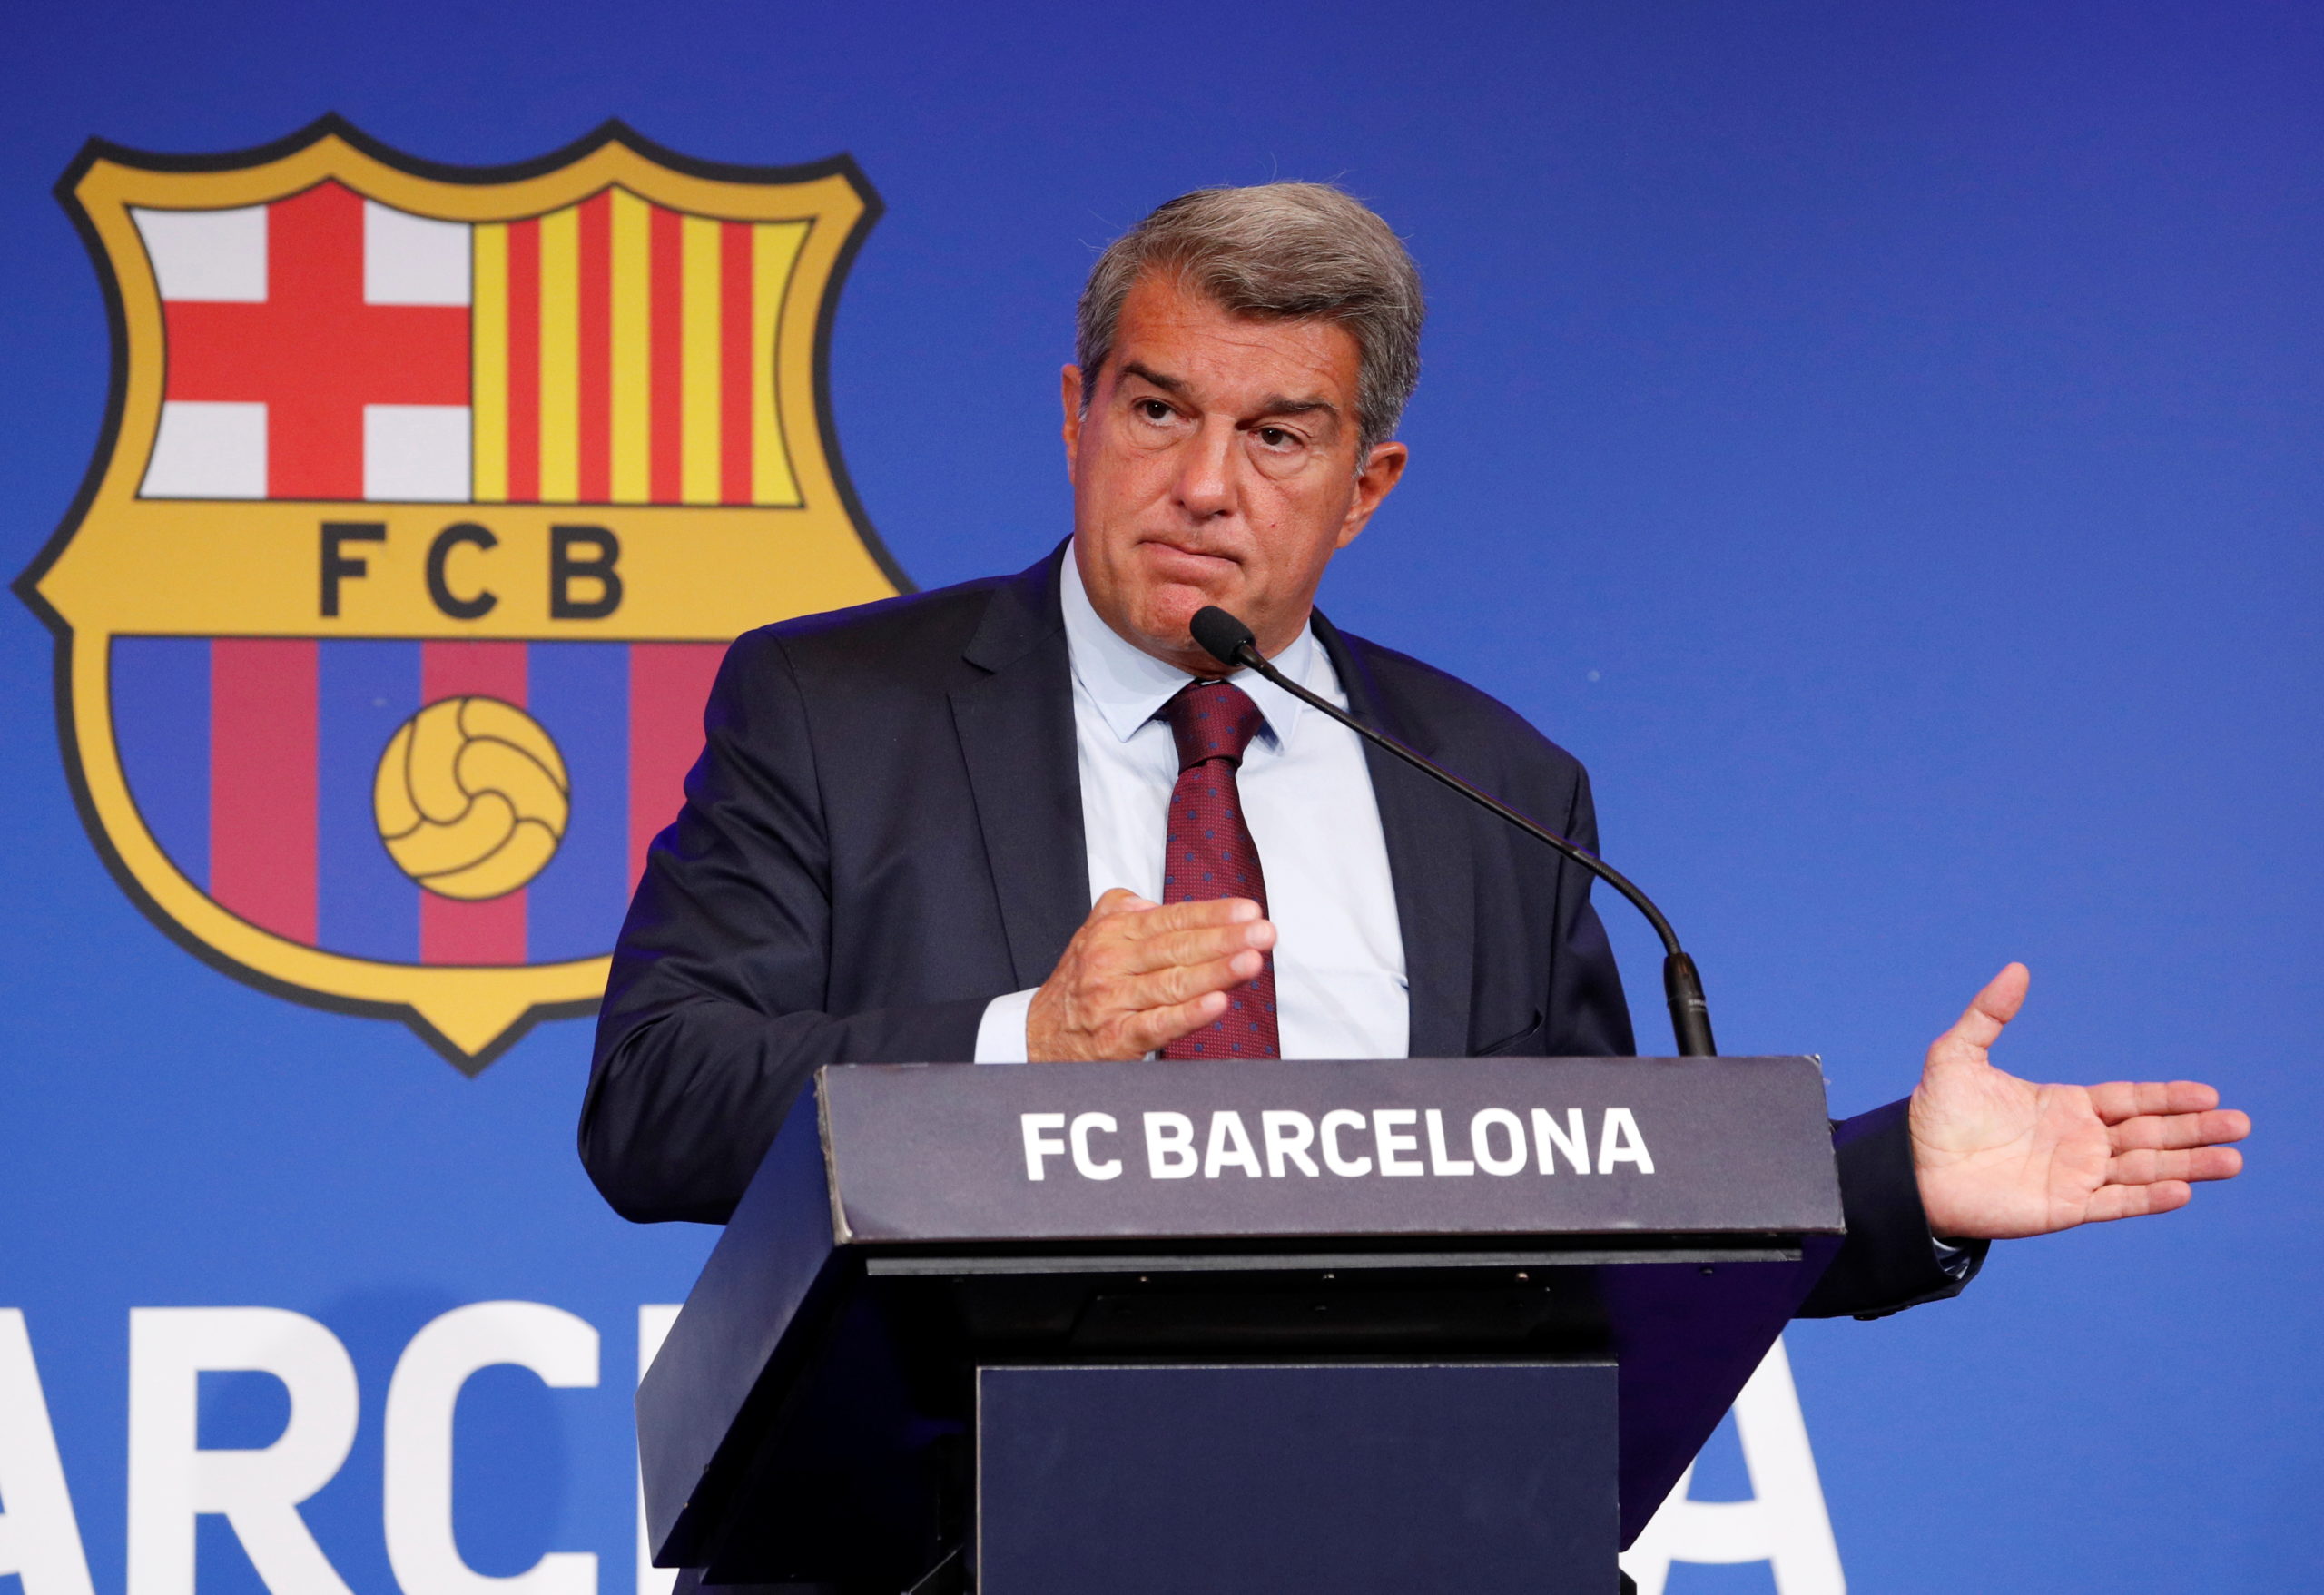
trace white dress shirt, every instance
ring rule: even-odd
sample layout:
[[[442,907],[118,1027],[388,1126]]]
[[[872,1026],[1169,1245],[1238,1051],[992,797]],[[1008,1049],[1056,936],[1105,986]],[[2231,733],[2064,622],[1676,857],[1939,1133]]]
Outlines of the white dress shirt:
[[[1385,842],[1359,737],[1251,673],[1231,676],[1265,717],[1237,773],[1242,806],[1261,861],[1269,918],[1279,930],[1274,954],[1280,1050],[1286,1058],[1403,1058],[1409,1052],[1409,996],[1402,939]],[[1080,789],[1091,901],[1115,886],[1161,901],[1167,803],[1179,772],[1174,734],[1156,714],[1192,678],[1121,639],[1093,609],[1070,550],[1062,564],[1060,594],[1072,672]],[[1024,1062],[1029,989],[993,999],[980,1023],[977,1062]],[[1272,662],[1288,677],[1342,707],[1348,702],[1332,663],[1309,626]]]

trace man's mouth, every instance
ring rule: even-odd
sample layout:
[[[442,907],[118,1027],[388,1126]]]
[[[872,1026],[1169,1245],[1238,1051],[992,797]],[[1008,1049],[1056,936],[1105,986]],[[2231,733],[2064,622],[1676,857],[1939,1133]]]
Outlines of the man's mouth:
[[[1210,575],[1238,566],[1240,561],[1224,551],[1188,545],[1167,538],[1149,537],[1141,540],[1139,546],[1167,571],[1189,575]]]

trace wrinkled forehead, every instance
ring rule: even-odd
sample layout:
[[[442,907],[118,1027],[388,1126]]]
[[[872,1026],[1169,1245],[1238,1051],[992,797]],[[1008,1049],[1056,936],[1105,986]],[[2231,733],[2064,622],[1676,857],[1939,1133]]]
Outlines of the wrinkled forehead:
[[[1353,413],[1360,370],[1360,352],[1354,337],[1338,320],[1324,316],[1257,316],[1233,311],[1182,276],[1157,272],[1142,276],[1126,296],[1101,380],[1119,384],[1125,378],[1201,402],[1246,405],[1273,395],[1307,409],[1320,403],[1342,413]]]

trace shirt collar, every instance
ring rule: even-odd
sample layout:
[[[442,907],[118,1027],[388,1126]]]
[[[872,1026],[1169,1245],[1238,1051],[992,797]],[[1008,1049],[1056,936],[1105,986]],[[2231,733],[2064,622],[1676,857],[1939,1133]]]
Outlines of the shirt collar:
[[[1192,677],[1183,671],[1151,656],[1119,636],[1095,610],[1079,575],[1074,549],[1069,546],[1061,565],[1060,598],[1073,674],[1078,687],[1119,741],[1128,742]],[[1265,733],[1280,750],[1295,733],[1305,704],[1246,668],[1226,677],[1251,697],[1265,721]],[[1292,644],[1270,661],[1288,677],[1311,690],[1319,690],[1313,677],[1323,655],[1310,623],[1303,627]]]

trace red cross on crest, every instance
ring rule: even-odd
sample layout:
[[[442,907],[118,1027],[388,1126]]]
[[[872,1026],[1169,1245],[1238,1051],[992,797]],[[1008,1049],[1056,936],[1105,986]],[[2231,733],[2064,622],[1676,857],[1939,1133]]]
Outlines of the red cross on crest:
[[[16,588],[54,632],[67,752],[86,824],[133,898],[182,943],[276,995],[406,1021],[462,1069],[479,1069],[537,1019],[590,1011],[646,848],[677,810],[708,684],[726,642],[751,625],[891,596],[904,584],[862,521],[831,441],[822,363],[840,281],[877,203],[847,158],[789,169],[712,165],[655,147],[617,125],[521,168],[455,168],[410,161],[332,118],[271,148],[202,160],[90,145],[61,186],[111,290],[119,385],[90,489]]]

